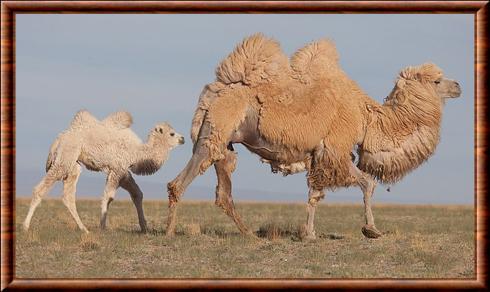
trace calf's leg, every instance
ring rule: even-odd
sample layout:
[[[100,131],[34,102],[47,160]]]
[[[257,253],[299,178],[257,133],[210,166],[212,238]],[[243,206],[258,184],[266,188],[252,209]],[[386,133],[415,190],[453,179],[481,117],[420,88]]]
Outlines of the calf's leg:
[[[76,185],[78,181],[81,171],[81,166],[77,163],[63,181],[64,185],[63,188],[63,196],[62,200],[72,216],[81,231],[88,233],[87,229],[84,225],[79,217],[76,206],[75,196],[76,190]]]
[[[142,202],[143,200],[143,194],[139,187],[135,181],[129,171],[127,175],[122,179],[120,183],[122,188],[128,191],[135,206],[137,213],[140,227],[142,232],[147,232],[147,226],[143,210]]]

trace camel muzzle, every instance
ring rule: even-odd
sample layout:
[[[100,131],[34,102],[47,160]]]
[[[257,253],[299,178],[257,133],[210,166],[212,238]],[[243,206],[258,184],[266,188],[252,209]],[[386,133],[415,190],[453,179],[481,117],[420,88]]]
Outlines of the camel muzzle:
[[[184,137],[180,137],[179,140],[179,142],[180,144],[184,144],[185,142],[185,141]]]

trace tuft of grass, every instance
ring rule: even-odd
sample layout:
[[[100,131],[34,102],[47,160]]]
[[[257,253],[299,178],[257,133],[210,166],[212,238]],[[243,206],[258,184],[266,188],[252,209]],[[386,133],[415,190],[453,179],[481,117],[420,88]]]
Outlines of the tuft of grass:
[[[266,238],[272,241],[286,238],[303,240],[306,235],[306,227],[303,225],[296,225],[289,222],[284,223],[274,222],[269,222],[261,225],[256,233],[257,236],[261,238]]]
[[[227,237],[227,234],[225,228],[222,226],[216,225],[218,226],[204,225],[201,229],[203,234],[210,236],[223,238]]]
[[[193,223],[189,223],[191,224],[185,224],[183,227],[183,232],[186,236],[187,235],[193,236],[201,234],[201,228],[199,224]]]
[[[80,237],[80,243],[79,245],[81,250],[87,252],[87,251],[91,251],[98,250],[100,247],[100,242],[99,244],[100,239],[92,233],[83,233]]]

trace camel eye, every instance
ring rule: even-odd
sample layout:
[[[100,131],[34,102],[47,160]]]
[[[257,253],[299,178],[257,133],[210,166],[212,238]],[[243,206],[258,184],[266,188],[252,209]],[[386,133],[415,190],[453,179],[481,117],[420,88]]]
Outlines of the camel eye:
[[[438,84],[442,81],[439,80],[434,81],[435,84]]]
[[[172,137],[176,134],[174,133],[170,133],[170,137],[171,135]]]

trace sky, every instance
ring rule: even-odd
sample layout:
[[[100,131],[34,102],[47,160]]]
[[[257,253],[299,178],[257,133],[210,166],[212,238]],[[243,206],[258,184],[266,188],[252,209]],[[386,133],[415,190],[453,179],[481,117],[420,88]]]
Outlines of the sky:
[[[380,102],[392,90],[397,73],[405,67],[431,61],[443,69],[447,77],[458,80],[463,90],[461,98],[447,101],[444,111],[440,143],[435,154],[424,164],[387,191],[387,186],[377,185],[374,202],[413,204],[473,204],[474,200],[474,31],[472,14],[305,14],[234,14],[230,15],[152,14],[91,15],[77,14],[17,14],[16,20],[16,196],[30,196],[32,189],[42,177],[49,148],[56,136],[67,127],[77,110],[86,109],[100,119],[118,110],[128,110],[134,118],[133,130],[145,141],[149,130],[159,121],[167,121],[186,138],[187,143],[173,150],[161,170],[152,176],[134,176],[148,199],[167,200],[166,184],[182,170],[193,152],[189,135],[192,116],[203,86],[214,80],[214,68],[245,37],[259,31],[278,40],[286,53],[290,55],[309,42],[327,37],[335,42],[340,55],[341,66],[371,97]],[[307,187],[304,173],[284,177],[270,172],[270,167],[241,145],[234,148],[238,153],[238,164],[233,176],[234,201],[307,201]],[[184,195],[184,199],[214,200],[216,177],[211,167],[205,174],[195,179]],[[76,193],[80,197],[101,197],[106,175],[83,169]],[[327,193],[325,202],[362,202],[362,193],[358,186]],[[61,181],[51,192],[51,197],[59,197]],[[119,189],[116,198],[129,199],[129,194]]]

